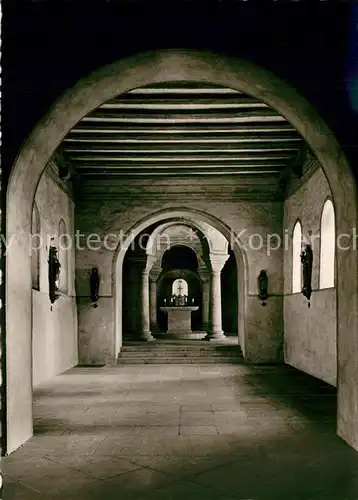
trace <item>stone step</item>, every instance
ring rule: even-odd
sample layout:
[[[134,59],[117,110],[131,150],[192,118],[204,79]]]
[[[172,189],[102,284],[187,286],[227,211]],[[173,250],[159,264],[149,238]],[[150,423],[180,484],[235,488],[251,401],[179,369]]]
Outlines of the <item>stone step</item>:
[[[147,357],[140,357],[128,358],[118,357],[117,362],[119,364],[218,364],[243,364],[244,362],[243,358],[239,357],[223,357],[194,357],[190,358],[186,357],[169,357],[165,358]]]
[[[125,344],[121,347],[122,352],[139,351],[151,352],[152,351],[169,351],[171,352],[184,351],[201,352],[199,351],[213,352],[240,351],[240,347],[237,345],[218,345],[214,344],[186,345],[175,345],[155,344],[152,342],[142,342],[135,345],[131,345]]]
[[[241,352],[239,350],[220,352],[214,351],[212,352],[204,350],[205,351],[183,351],[183,350],[175,352],[175,351],[160,350],[158,351],[145,352],[141,351],[121,351],[121,357],[141,357],[145,356],[152,357],[211,357],[223,357],[221,356],[230,357],[236,357],[241,356]]]
[[[230,364],[244,363],[241,348],[237,343],[237,339],[232,338],[221,341],[210,341],[210,342],[191,340],[189,341],[164,339],[147,342],[133,341],[127,342],[122,346],[120,354],[118,356],[117,363],[122,364],[207,364],[223,363]]]

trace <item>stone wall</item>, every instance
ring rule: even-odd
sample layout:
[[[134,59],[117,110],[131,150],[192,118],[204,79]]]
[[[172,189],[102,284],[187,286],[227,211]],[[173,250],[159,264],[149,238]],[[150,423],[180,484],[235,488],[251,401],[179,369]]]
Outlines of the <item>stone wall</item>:
[[[315,162],[311,163],[304,175],[303,182],[290,186],[295,189],[286,200],[284,206],[284,228],[288,235],[288,244],[284,252],[284,320],[285,342],[285,362],[333,385],[337,384],[337,357],[336,338],[337,324],[336,301],[336,288],[331,288],[319,290],[319,270],[320,248],[319,240],[321,215],[325,199],[331,196],[331,192],[325,176],[321,168]],[[309,228],[313,237],[313,259],[311,307],[309,309],[307,301],[301,293],[292,294],[292,234],[295,223],[299,219],[301,223],[303,236],[307,236]]]
[[[91,234],[100,234],[102,239],[110,233],[118,235],[121,230],[127,234],[133,225],[157,212],[166,209],[170,211],[179,207],[204,212],[219,219],[240,236],[240,240],[245,250],[247,265],[247,326],[246,337],[250,340],[245,347],[248,358],[254,361],[273,362],[280,359],[282,350],[282,302],[283,286],[282,263],[282,249],[276,249],[268,256],[266,245],[267,235],[271,233],[282,234],[282,203],[273,201],[262,202],[248,201],[240,201],[231,196],[217,200],[211,194],[205,195],[204,188],[200,199],[186,191],[187,180],[176,179],[172,181],[165,180],[166,197],[155,198],[152,194],[156,187],[163,189],[160,185],[161,181],[152,181],[148,187],[142,182],[140,186],[132,185],[122,185],[122,191],[118,193],[120,187],[116,187],[118,196],[108,196],[107,202],[98,199],[84,200],[76,204],[76,229],[81,233],[82,243]],[[106,250],[98,243],[98,250],[81,249],[76,251],[76,281],[79,309],[79,355],[81,363],[103,363],[112,361],[115,355],[114,336],[115,309],[114,305],[115,285],[116,278],[113,274],[114,250]],[[101,277],[99,308],[93,309],[89,300],[89,272],[92,266],[98,266]],[[267,307],[262,307],[257,296],[257,277],[261,269],[266,269],[269,277],[269,292],[271,296]],[[256,249],[260,244],[260,237],[264,242],[263,246],[256,250],[250,250],[251,242]],[[133,196],[133,187],[140,190],[140,196]],[[151,194],[146,198],[147,187]],[[178,187],[182,188],[182,193],[178,193]]]
[[[33,289],[32,293],[33,301],[33,323],[32,334],[33,356],[33,382],[34,386],[75,365],[78,357],[77,338],[77,319],[74,276],[75,255],[74,248],[68,250],[68,293],[62,294],[54,304],[51,312],[51,304],[49,298],[48,269],[48,241],[51,236],[58,236],[59,223],[62,218],[65,223],[67,231],[72,236],[74,231],[74,204],[68,193],[62,186],[60,181],[56,181],[56,167],[52,165],[46,170],[41,179],[35,195],[35,202],[39,211],[41,227],[41,235],[44,242],[40,250],[40,290]]]

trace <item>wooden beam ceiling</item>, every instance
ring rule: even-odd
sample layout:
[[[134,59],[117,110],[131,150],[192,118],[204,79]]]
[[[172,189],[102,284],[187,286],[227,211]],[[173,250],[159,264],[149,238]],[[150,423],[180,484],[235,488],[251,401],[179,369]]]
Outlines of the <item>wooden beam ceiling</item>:
[[[62,146],[65,155],[83,179],[100,180],[119,178],[147,178],[224,177],[249,180],[253,186],[257,185],[257,189],[264,189],[263,178],[269,180],[271,187],[273,177],[278,182],[283,171],[290,165],[304,145],[302,138],[284,117],[264,103],[235,90],[207,84],[181,83],[173,82],[135,89],[104,104],[82,119],[65,138]]]

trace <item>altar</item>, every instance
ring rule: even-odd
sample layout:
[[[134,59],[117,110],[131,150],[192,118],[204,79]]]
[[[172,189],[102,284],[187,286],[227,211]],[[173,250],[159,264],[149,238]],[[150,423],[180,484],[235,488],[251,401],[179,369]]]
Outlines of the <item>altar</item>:
[[[192,311],[198,310],[198,306],[164,306],[159,308],[166,313],[168,317],[168,329],[166,333],[179,339],[191,339],[194,335],[191,328],[191,315]]]

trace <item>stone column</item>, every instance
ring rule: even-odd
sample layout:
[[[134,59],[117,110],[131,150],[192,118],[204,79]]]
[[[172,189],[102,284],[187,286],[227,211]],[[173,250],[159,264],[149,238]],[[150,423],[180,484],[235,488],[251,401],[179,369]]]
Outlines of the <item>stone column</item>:
[[[150,327],[150,312],[149,289],[149,270],[145,268],[142,272],[141,279],[141,324],[140,339],[146,341],[154,340],[151,334]]]
[[[204,267],[199,267],[198,272],[202,282],[202,311],[203,331],[208,332],[209,328],[209,317],[210,295],[210,272],[205,265]]]
[[[149,276],[150,282],[149,289],[150,287],[150,315],[151,331],[158,331],[157,318],[157,282],[158,278],[161,273],[162,269],[156,266],[154,266],[150,272]]]
[[[204,331],[207,331],[209,327],[209,313],[210,307],[209,309],[210,303],[210,279],[209,279],[203,282],[203,300],[202,311],[203,327]]]
[[[152,278],[150,278],[150,316],[151,328],[152,330],[156,328],[157,324],[157,285],[156,281]]]
[[[221,339],[225,338],[222,328],[222,319],[221,296],[221,271],[229,255],[225,254],[210,254],[210,259],[212,271],[211,276],[210,312],[210,331],[205,339]]]

